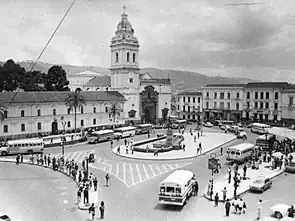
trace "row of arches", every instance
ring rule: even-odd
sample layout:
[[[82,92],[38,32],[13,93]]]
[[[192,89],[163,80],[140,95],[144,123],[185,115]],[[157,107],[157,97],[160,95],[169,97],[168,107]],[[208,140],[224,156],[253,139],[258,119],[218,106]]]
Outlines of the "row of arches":
[[[127,52],[126,57],[126,61],[129,62],[130,62],[130,52]],[[136,61],[136,53],[133,53],[132,56],[132,62],[135,63]],[[120,53],[116,52],[116,63],[120,62],[119,61],[119,54]]]

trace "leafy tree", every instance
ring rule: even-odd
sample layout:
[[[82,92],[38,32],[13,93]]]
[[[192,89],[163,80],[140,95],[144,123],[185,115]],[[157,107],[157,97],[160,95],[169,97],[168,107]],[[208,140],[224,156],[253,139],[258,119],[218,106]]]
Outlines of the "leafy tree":
[[[65,100],[65,104],[71,111],[74,110],[74,118],[75,132],[76,134],[76,122],[77,110],[78,108],[82,108],[86,105],[86,101],[84,96],[83,95],[80,91],[76,91],[72,92],[69,92]]]
[[[53,66],[48,70],[47,76],[44,83],[45,83],[45,90],[48,91],[70,91],[69,86],[68,88],[69,82],[67,79],[67,74],[64,69],[60,66],[55,66],[57,65]]]
[[[39,84],[43,84],[44,80],[45,79],[42,79],[43,76],[41,72],[39,71],[33,71],[31,72],[29,71],[25,73],[21,83],[20,88],[24,90],[25,91],[40,91],[44,90],[43,88],[38,85]]]
[[[0,121],[3,121],[5,117],[5,115],[6,109],[2,103],[0,103]]]
[[[112,118],[114,123],[116,122],[116,116],[120,116],[121,110],[122,110],[119,104],[118,103],[114,103],[110,105],[109,110],[109,117],[111,117]]]

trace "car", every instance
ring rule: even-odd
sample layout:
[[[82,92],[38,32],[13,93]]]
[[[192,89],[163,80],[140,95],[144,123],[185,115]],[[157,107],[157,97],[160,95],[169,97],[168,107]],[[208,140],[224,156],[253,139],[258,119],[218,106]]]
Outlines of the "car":
[[[220,129],[225,130],[229,130],[230,128],[230,126],[228,125],[222,125],[221,124]]]
[[[277,204],[275,205],[270,208],[274,215],[277,219],[281,219],[284,218],[284,220],[287,216],[288,210],[290,207],[290,205],[282,204]],[[293,220],[295,219],[293,218],[292,218]],[[295,205],[294,206],[295,208]]]
[[[246,126],[248,128],[252,128],[252,125],[254,124],[251,123]]]
[[[204,125],[206,127],[213,127],[213,124],[210,122],[205,122]]]
[[[237,135],[237,139],[246,139],[247,137],[247,133],[244,131],[240,131]]]
[[[260,176],[249,186],[250,190],[250,191],[254,191],[263,192],[267,189],[269,189],[272,185],[273,181],[271,179],[264,176]]]
[[[11,218],[7,215],[5,213],[1,213],[0,211],[0,221],[11,221]]]

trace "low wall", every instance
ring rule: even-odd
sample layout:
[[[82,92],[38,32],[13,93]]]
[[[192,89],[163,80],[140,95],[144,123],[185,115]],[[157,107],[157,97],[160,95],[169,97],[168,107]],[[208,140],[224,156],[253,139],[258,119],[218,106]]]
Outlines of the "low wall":
[[[146,154],[147,150],[146,147],[142,147],[142,145],[149,143],[166,139],[166,135],[164,136],[158,137],[145,140],[136,142],[134,144],[134,151],[141,152],[145,152]],[[159,153],[164,152],[168,152],[173,150],[173,146],[169,146],[171,147],[159,148],[154,148],[152,147],[148,149],[148,153],[153,153],[155,149],[157,149]]]

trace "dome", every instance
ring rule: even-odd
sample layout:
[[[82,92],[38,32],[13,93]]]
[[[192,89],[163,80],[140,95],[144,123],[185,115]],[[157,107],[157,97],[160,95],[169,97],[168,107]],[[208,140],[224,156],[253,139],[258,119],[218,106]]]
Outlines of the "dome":
[[[129,31],[133,31],[133,29],[131,23],[129,22],[127,16],[128,18],[128,15],[124,13],[121,16],[121,20],[118,24],[117,27],[117,31],[123,30],[126,31],[126,30]]]

